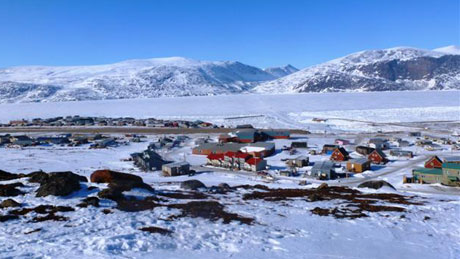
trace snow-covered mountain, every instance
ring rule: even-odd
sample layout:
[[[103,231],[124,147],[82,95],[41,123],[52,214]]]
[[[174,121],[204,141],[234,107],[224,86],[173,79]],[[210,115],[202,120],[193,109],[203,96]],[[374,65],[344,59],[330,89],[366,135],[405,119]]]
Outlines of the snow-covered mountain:
[[[356,91],[378,91],[403,90],[460,89],[460,55],[456,52],[460,49],[454,46],[450,46],[432,51],[407,47],[401,47],[379,50],[371,50],[359,52],[315,66],[309,67],[293,74],[271,81],[262,83],[255,88],[254,92],[265,93],[282,93],[315,92]]]
[[[131,60],[108,65],[52,67],[44,66],[28,66],[0,69],[0,102],[24,102],[47,101],[83,100],[134,98],[143,98],[167,96],[212,95],[235,93],[239,93],[250,89],[258,82],[276,79],[277,77],[258,68],[237,62],[224,61],[220,62],[200,61],[179,57],[138,60]]]
[[[291,65],[287,65],[283,67],[273,67],[265,68],[264,71],[272,75],[277,78],[283,77],[299,71],[300,70]]]
[[[371,50],[359,52],[299,71],[292,66],[268,68],[264,70],[238,62],[228,61],[200,61],[179,57],[130,60],[108,65],[51,67],[47,66],[25,66],[0,69],[0,103],[13,102],[35,102],[137,98],[147,98],[167,96],[196,96],[245,93],[249,92],[268,93],[324,92],[343,91],[375,91],[408,90],[460,89],[460,48],[455,45],[433,50],[427,50],[404,47],[379,50]]]

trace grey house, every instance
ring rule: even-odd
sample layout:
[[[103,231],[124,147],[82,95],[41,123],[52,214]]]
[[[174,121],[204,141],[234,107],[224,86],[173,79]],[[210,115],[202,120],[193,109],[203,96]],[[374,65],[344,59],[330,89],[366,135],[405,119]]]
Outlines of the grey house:
[[[161,156],[157,153],[149,149],[146,150],[140,153],[135,153],[131,154],[131,156],[133,160],[135,165],[144,171],[151,171],[160,170],[164,164],[169,163],[168,161],[163,160]]]
[[[311,176],[317,179],[321,180],[325,180],[334,179],[336,176],[334,169],[333,170],[334,165],[332,162],[328,161],[318,161],[320,162],[315,162],[314,166],[312,168],[311,172]]]
[[[173,162],[175,163],[164,164],[162,167],[162,171],[165,176],[173,176],[184,175],[189,174],[190,170],[190,164],[186,162]]]

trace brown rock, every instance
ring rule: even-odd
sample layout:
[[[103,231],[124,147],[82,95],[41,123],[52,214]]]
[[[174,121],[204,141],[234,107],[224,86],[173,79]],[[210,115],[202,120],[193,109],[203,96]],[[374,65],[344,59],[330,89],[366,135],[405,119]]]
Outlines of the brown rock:
[[[0,203],[0,208],[18,207],[22,206],[19,203],[12,199],[8,199],[4,200],[4,201]]]

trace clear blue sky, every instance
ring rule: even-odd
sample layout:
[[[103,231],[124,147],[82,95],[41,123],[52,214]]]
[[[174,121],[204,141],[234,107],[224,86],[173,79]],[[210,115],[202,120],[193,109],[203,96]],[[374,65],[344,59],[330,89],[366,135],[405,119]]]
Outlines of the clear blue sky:
[[[300,68],[326,61],[360,50],[405,46],[410,46],[429,49],[449,45],[460,45],[460,0],[379,0],[311,0],[297,1],[281,0],[277,1],[265,0],[187,0],[149,1],[133,0],[127,1],[109,0],[105,1],[89,0],[55,0],[0,0],[0,67],[19,65],[74,65],[110,63],[128,59],[175,56],[181,56],[206,60],[236,60],[261,67],[285,65],[289,63]]]

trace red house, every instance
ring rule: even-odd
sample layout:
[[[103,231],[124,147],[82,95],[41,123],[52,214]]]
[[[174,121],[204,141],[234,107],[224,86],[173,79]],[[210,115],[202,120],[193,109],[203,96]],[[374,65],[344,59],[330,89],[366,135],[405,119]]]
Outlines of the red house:
[[[368,158],[372,163],[377,164],[384,164],[388,162],[388,159],[387,159],[385,154],[383,153],[381,149],[376,149],[371,153],[369,154]]]
[[[347,161],[349,158],[349,153],[342,147],[338,147],[340,148],[336,148],[332,153],[330,157],[330,160],[335,161]]]
[[[437,156],[434,156],[429,159],[429,160],[425,162],[424,167],[427,168],[442,168],[442,163],[443,163],[441,159]]]

